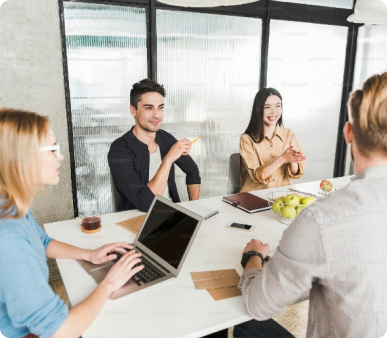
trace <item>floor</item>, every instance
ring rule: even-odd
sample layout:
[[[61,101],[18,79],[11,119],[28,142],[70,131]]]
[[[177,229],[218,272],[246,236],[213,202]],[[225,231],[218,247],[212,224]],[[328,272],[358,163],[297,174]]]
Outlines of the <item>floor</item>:
[[[305,338],[306,336],[309,301],[305,301],[290,307],[284,312],[276,315],[272,318],[284,327],[290,332],[297,338]],[[54,260],[49,260],[48,264],[50,273],[49,282],[50,285],[56,294],[58,294],[61,299],[70,307],[66,292],[61,278],[56,264]],[[229,338],[232,338],[232,328],[230,328],[228,334]]]

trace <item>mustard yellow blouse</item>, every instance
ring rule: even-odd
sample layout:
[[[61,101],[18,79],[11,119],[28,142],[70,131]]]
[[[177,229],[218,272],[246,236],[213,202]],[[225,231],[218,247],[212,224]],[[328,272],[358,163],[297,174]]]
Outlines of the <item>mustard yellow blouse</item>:
[[[265,137],[261,143],[255,143],[248,134],[243,134],[240,139],[240,154],[242,159],[240,176],[241,188],[241,192],[257,190],[283,186],[291,185],[291,178],[298,179],[303,175],[305,162],[299,163],[299,171],[295,176],[291,172],[289,163],[285,163],[279,168],[269,177],[264,179],[264,173],[265,167],[269,165],[278,157],[284,153],[287,148],[291,145],[298,151],[302,151],[297,139],[293,131],[277,126],[272,139]]]

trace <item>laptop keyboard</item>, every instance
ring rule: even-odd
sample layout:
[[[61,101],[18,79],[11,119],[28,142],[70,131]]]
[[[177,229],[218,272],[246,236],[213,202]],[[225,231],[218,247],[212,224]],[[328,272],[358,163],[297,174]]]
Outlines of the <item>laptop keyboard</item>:
[[[148,261],[144,255],[141,258],[142,262],[141,263],[137,263],[134,267],[141,265],[144,265],[144,267],[141,271],[136,274],[131,278],[136,284],[140,286],[142,284],[140,283],[146,284],[162,277],[166,276],[165,273],[164,273],[155,266]]]

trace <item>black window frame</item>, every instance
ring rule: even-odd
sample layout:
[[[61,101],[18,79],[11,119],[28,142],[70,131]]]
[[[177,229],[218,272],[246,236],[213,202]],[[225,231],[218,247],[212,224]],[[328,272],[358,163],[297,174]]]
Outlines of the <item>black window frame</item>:
[[[224,15],[238,16],[262,19],[261,62],[259,83],[261,88],[267,86],[268,53],[270,38],[270,19],[331,25],[348,27],[346,51],[339,120],[333,177],[339,177],[345,174],[347,151],[347,146],[344,139],[343,130],[344,124],[348,121],[347,100],[352,89],[355,66],[358,30],[361,25],[348,22],[346,18],[353,13],[356,1],[354,0],[353,9],[346,9],[323,6],[317,6],[305,4],[298,4],[268,0],[261,0],[248,4],[231,6],[211,7],[181,7],[168,5],[155,0],[58,0],[63,61],[63,68],[69,144],[74,212],[74,216],[78,216],[78,204],[77,197],[72,118],[66,47],[64,9],[63,2],[74,2],[137,7],[146,9],[147,27],[147,51],[148,77],[157,81],[157,38],[156,13],[157,9]]]

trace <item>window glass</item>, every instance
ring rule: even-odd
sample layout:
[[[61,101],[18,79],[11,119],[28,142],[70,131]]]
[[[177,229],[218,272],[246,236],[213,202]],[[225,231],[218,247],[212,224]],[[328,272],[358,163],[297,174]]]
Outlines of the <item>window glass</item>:
[[[383,73],[387,71],[387,56],[386,52],[387,48],[387,25],[365,25],[360,27],[358,33],[357,48],[355,68],[353,90],[360,89],[362,88],[364,82],[373,75]],[[354,167],[350,155],[350,146],[347,150],[346,170],[346,174],[354,174]]]
[[[307,158],[305,171],[303,177],[295,182],[305,182],[329,178],[333,176],[337,137],[343,83],[347,35],[348,28],[344,27],[287,21],[271,20],[268,66],[268,87],[273,87],[279,91],[283,97],[283,116],[284,126],[293,130]]]
[[[146,20],[145,9],[137,8],[69,2],[64,2],[65,27],[68,69],[72,115],[74,150],[78,204],[78,210],[98,208],[104,213],[111,212],[110,170],[107,161],[107,153],[112,142],[128,130],[134,122],[129,112],[130,100],[130,90],[133,83],[147,77]]]
[[[239,152],[239,138],[248,125],[253,101],[259,87],[261,42],[261,27],[262,23],[260,19],[175,11],[157,10],[158,56],[158,81],[163,84],[167,92],[164,123],[163,128],[179,139],[186,137],[192,140],[201,134],[205,135],[201,139],[193,144],[190,154],[198,164],[202,180],[201,198],[227,194],[228,165],[230,154]],[[179,193],[183,201],[187,199],[185,175],[177,169],[177,181]]]
[[[366,25],[359,28],[358,37],[358,41],[356,59],[354,81],[353,89],[360,89],[366,80],[373,75],[382,73],[387,71],[387,25]]]

